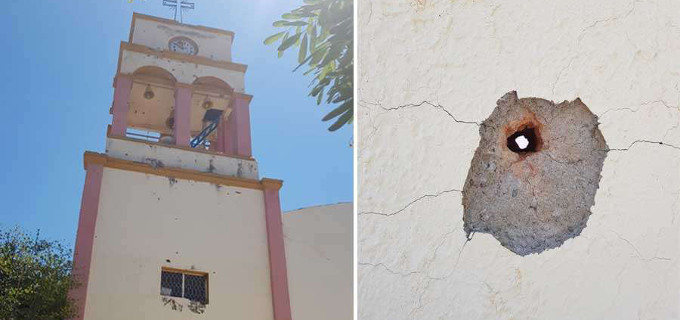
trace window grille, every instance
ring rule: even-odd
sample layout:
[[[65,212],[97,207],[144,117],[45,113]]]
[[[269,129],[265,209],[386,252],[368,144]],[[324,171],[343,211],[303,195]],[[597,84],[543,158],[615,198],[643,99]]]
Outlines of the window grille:
[[[206,304],[208,300],[208,274],[199,272],[169,269],[163,268],[161,272],[161,295],[166,296],[178,297],[200,302]]]

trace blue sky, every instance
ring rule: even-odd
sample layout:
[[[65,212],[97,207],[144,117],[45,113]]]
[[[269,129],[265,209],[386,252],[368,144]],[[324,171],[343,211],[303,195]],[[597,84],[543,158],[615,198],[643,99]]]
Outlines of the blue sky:
[[[111,119],[108,112],[113,96],[112,80],[115,74],[119,43],[127,40],[133,11],[172,19],[172,10],[161,5],[162,0],[98,0],[23,0],[3,2],[0,12],[0,35],[3,42],[0,58],[3,63],[0,106],[5,115],[0,118],[0,134],[4,137],[0,165],[4,176],[0,184],[0,227],[11,227],[17,225],[30,233],[40,228],[42,237],[61,241],[70,246],[74,243],[84,179],[83,151],[104,152],[106,128]],[[314,99],[307,96],[310,79],[290,71],[297,65],[292,51],[278,59],[274,48],[262,44],[263,39],[278,31],[270,25],[283,13],[300,5],[303,0],[195,0],[196,9],[185,13],[184,22],[234,31],[233,61],[249,65],[246,75],[246,91],[254,96],[251,106],[251,122],[254,156],[259,162],[261,177],[284,179],[281,200],[284,211],[315,205],[351,201],[353,194],[353,150],[348,145],[352,135],[352,126],[347,126],[333,134],[326,130],[329,124],[319,121],[332,107],[325,105],[317,106]]]

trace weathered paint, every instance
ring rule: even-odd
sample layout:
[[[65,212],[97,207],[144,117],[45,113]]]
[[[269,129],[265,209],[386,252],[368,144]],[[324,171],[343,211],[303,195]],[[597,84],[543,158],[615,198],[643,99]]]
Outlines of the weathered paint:
[[[169,59],[158,56],[130,50],[122,49],[120,52],[119,73],[125,73],[130,74],[139,68],[145,66],[157,66],[162,68],[171,72],[178,82],[185,83],[191,83],[197,78],[211,76],[218,78],[226,82],[233,88],[235,92],[244,92],[244,76],[245,72],[232,70],[209,65],[204,65],[173,59]]]
[[[296,320],[347,320],[353,318],[353,272],[354,268],[353,251],[353,203],[342,203],[332,205],[316,206],[283,213],[283,227],[292,318]]]
[[[189,38],[195,42],[198,46],[197,56],[205,57],[214,60],[227,61],[231,61],[231,51],[233,39],[233,34],[220,30],[206,30],[202,27],[185,24],[178,24],[171,20],[160,19],[156,17],[135,14],[133,17],[130,42],[147,46],[156,50],[168,50],[168,41],[176,36],[184,36]]]
[[[114,100],[112,108],[112,134],[121,136],[125,136],[127,125],[127,121],[129,106],[130,95],[132,86],[132,78],[128,75],[119,74],[114,81]]]
[[[252,153],[251,150],[251,142],[250,119],[249,104],[253,96],[243,94],[235,93],[232,98],[232,104],[233,112],[230,117],[229,126],[230,130],[229,135],[233,140],[234,153],[239,156],[250,157]]]
[[[97,220],[103,173],[103,166],[96,164],[91,164],[87,166],[86,175],[81,204],[73,262],[73,273],[77,286],[69,291],[69,297],[75,301],[76,311],[76,315],[73,319],[82,320],[85,314],[85,310],[87,301],[89,280],[93,251],[93,244],[95,236],[95,228]]]
[[[275,183],[271,183],[263,179],[264,188],[264,200],[266,213],[266,221],[269,261],[271,273],[271,286],[274,320],[292,320],[288,285],[286,260],[279,195],[279,189],[282,185]]]
[[[225,186],[114,169],[104,168],[99,210],[93,251],[86,312],[86,320],[103,319],[107,320],[126,319],[222,319],[226,316],[236,319],[273,320],[264,196],[262,190]],[[194,270],[209,273],[209,302],[201,315],[189,310],[189,300],[172,297],[173,302],[164,301],[160,293],[160,267]],[[182,306],[182,311],[171,309],[172,305]]]
[[[134,140],[111,137],[107,139],[106,148],[106,154],[115,158],[145,163],[158,167],[177,168],[213,173],[221,175],[245,178],[250,179],[258,179],[258,166],[256,161],[207,152],[199,152],[199,150],[189,150],[161,144],[153,144]]]
[[[217,129],[215,145],[215,150],[218,152],[228,154],[235,154],[233,146],[233,139],[230,139],[229,133],[230,131],[230,126],[231,120],[228,120],[231,116],[225,121],[221,121]]]
[[[190,126],[191,121],[190,117],[191,113],[191,87],[187,86],[177,86],[175,93],[174,124],[174,135],[177,146],[188,146],[191,137]]]
[[[656,0],[641,1],[585,0],[457,1],[439,0],[395,1],[357,1],[359,79],[357,118],[359,147],[357,163],[358,207],[358,304],[359,320],[440,319],[679,319],[680,251],[680,113],[678,109],[680,74],[680,1]],[[599,127],[609,147],[592,213],[581,235],[552,250],[520,257],[500,245],[491,235],[476,232],[468,242],[463,227],[461,194],[473,155],[480,141],[479,123],[491,114],[499,97],[513,89],[524,97],[539,97],[558,102],[580,98],[599,119]]]

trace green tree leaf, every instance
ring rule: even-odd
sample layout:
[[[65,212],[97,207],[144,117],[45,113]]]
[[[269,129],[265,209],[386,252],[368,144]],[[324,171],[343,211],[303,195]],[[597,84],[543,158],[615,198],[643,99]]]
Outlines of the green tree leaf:
[[[39,239],[39,234],[30,237],[18,229],[0,230],[0,319],[10,319],[21,320],[26,319],[61,320],[73,317],[75,313],[73,303],[68,297],[68,290],[76,286],[71,274],[71,252],[57,242],[51,242]]]
[[[298,59],[298,63],[302,64],[306,57],[308,42],[307,34],[305,34],[302,39],[299,50]]]
[[[264,40],[264,44],[267,45],[274,43],[274,42],[282,37],[285,33],[286,32],[280,32],[270,36]]]
[[[346,111],[342,116],[340,116],[336,122],[327,129],[330,131],[335,131],[344,125],[350,122],[353,116],[351,110]]]
[[[296,34],[284,40],[278,48],[278,51],[284,51],[291,46],[299,39],[301,35],[300,33],[296,33]]]
[[[340,104],[323,118],[323,122],[338,118],[328,129],[334,131],[347,124],[352,123],[353,117],[353,21],[353,0],[304,0],[305,4],[281,16],[284,20],[274,21],[274,27],[287,28],[277,49],[279,57],[292,46],[298,46],[297,59],[298,65],[293,69],[294,73],[302,66],[306,64],[310,67],[302,74],[312,77],[310,84],[311,88],[309,96],[315,97],[318,105],[323,101],[329,104]],[[275,38],[269,37],[264,41],[271,43],[281,39],[281,33]],[[292,27],[296,27],[294,35],[289,37],[287,32],[293,32]]]
[[[288,21],[284,20],[278,20],[280,21],[275,21],[273,24],[274,27],[283,27],[287,26]]]

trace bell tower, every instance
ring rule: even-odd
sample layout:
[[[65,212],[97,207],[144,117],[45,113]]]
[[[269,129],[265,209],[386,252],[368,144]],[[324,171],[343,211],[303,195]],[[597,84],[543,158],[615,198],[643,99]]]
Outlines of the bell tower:
[[[134,13],[128,41],[120,44],[118,64],[113,83],[114,97],[110,112],[112,120],[108,128],[105,153],[86,152],[84,156],[86,175],[74,254],[74,275],[79,284],[70,294],[77,304],[77,319],[257,319],[290,320],[291,316],[279,197],[282,180],[259,178],[257,163],[251,152],[250,104],[252,97],[245,92],[244,81],[246,66],[232,61],[231,54],[234,32],[180,23],[170,20]]]

